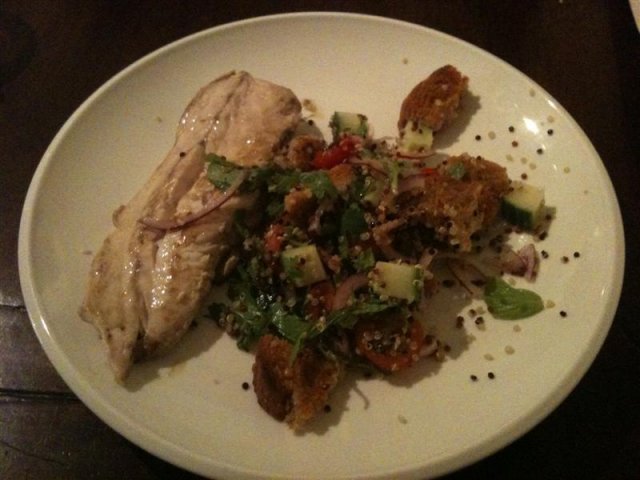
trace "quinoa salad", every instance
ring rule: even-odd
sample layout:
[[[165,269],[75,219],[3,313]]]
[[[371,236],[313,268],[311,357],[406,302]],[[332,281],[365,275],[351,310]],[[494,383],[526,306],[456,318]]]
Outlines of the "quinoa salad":
[[[299,127],[269,165],[244,167],[221,155],[210,154],[206,156],[208,180],[227,197],[249,193],[260,198],[255,208],[235,211],[232,231],[238,246],[221,265],[217,290],[224,292],[223,299],[210,302],[207,315],[237,341],[238,347],[255,353],[252,386],[260,406],[271,416],[301,431],[329,405],[331,394],[348,368],[393,375],[424,361],[439,361],[446,357],[447,346],[424,320],[424,310],[434,296],[443,294],[447,284],[438,273],[445,270],[464,288],[468,296],[485,302],[487,312],[497,319],[514,320],[534,315],[545,308],[542,298],[530,289],[516,288],[504,279],[504,273],[535,281],[540,256],[532,242],[516,250],[507,243],[509,232],[539,233],[551,218],[542,189],[508,177],[506,169],[488,159],[467,152],[448,156],[433,149],[434,137],[454,121],[470,79],[449,64],[432,73],[409,93],[400,107],[396,136],[376,138],[365,112],[336,111],[330,119],[331,138],[325,139],[311,119]]]

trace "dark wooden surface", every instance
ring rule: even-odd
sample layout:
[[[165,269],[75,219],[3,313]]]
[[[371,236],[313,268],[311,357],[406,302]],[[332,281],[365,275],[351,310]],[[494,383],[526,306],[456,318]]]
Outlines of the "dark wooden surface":
[[[220,24],[249,17],[289,11],[334,10],[375,14],[411,21],[455,35],[499,56],[541,84],[572,114],[591,139],[605,163],[618,194],[624,220],[627,249],[625,283],[614,325],[595,363],[571,395],[548,418],[523,437],[496,454],[447,478],[457,479],[494,478],[566,478],[625,479],[640,478],[640,307],[639,297],[640,177],[640,36],[626,1],[607,0],[489,1],[445,1],[405,0],[401,2],[343,1],[168,1],[72,0],[42,1],[4,0],[0,7],[0,479],[110,479],[114,478],[175,479],[197,477],[161,461],[125,440],[94,416],[64,384],[46,358],[31,329],[20,291],[16,253],[20,212],[30,179],[45,149],[65,120],[96,88],[127,65],[163,45],[191,33]]]

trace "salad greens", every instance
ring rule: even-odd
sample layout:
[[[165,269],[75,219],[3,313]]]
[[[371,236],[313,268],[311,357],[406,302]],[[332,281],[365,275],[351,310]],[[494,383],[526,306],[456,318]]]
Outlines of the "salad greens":
[[[485,287],[484,298],[492,315],[499,319],[515,320],[531,316],[543,310],[544,306],[543,302],[540,296],[534,292],[526,289],[514,288],[501,278],[493,277],[489,281]]]
[[[425,166],[426,157],[402,157],[393,145],[366,137],[364,129],[357,135],[346,133],[337,135],[332,144],[318,151],[308,168],[283,168],[274,164],[263,167],[242,168],[217,155],[207,156],[209,180],[219,189],[227,188],[243,176],[240,192],[258,192],[264,209],[258,224],[247,225],[245,213],[234,216],[236,233],[243,241],[237,264],[227,281],[229,303],[211,305],[210,314],[236,339],[240,348],[248,349],[267,333],[275,334],[292,345],[292,361],[301,349],[311,345],[351,363],[360,364],[364,359],[387,373],[414,363],[427,335],[414,317],[428,297],[436,292],[429,262],[438,262],[438,252],[463,260],[484,227],[492,223],[510,183],[503,169],[479,157],[459,156],[438,165]],[[495,318],[512,320],[533,315],[545,308],[540,297],[532,291],[513,288],[501,278],[485,278],[484,299]],[[333,119],[349,132],[365,117],[342,113]],[[487,218],[478,220],[479,212]]]

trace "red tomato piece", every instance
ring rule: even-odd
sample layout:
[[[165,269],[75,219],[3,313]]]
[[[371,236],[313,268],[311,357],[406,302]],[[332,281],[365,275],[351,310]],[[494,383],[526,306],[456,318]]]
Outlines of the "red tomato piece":
[[[330,169],[337,165],[341,164],[354,154],[356,150],[357,140],[350,136],[345,136],[336,144],[331,146],[323,151],[317,152],[311,165],[316,169]]]
[[[325,311],[330,311],[333,305],[333,301],[335,296],[335,288],[330,281],[322,281],[311,286],[308,292],[311,298],[305,306],[305,310],[312,318],[317,320],[323,313]]]
[[[424,341],[424,331],[419,321],[413,320],[409,323],[408,328],[404,329],[404,321],[397,317],[383,318],[360,320],[354,328],[357,352],[379,369],[386,372],[391,373],[410,367],[417,361]]]
[[[265,250],[270,253],[275,253],[279,252],[282,248],[284,228],[281,224],[272,224],[267,231],[264,238],[265,242]]]

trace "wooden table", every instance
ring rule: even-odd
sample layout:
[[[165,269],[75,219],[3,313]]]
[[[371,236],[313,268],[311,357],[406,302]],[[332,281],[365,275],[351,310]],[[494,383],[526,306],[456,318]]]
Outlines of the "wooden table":
[[[640,219],[640,155],[640,36],[626,0],[469,1],[406,0],[398,2],[342,1],[226,2],[222,2],[60,0],[56,2],[5,0],[0,7],[0,478],[77,479],[127,478],[156,479],[197,478],[156,458],[121,437],[92,414],[64,384],[46,358],[31,329],[20,290],[16,250],[20,212],[31,177],[45,149],[65,120],[96,88],[127,65],[163,45],[191,33],[234,20],[278,12],[312,10],[340,10],[388,16],[424,25],[460,37],[502,58],[541,84],[576,118],[599,152],[615,185],[624,219],[627,250],[625,284],[613,327],[595,363],[571,395],[548,418],[523,437],[491,457],[453,474],[449,478],[640,478]]]

